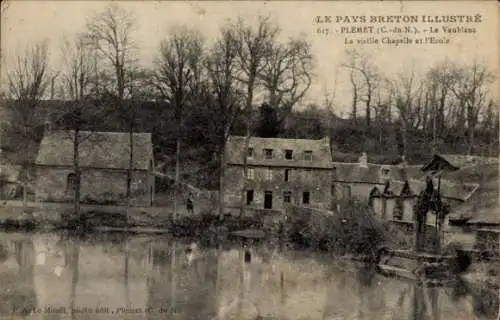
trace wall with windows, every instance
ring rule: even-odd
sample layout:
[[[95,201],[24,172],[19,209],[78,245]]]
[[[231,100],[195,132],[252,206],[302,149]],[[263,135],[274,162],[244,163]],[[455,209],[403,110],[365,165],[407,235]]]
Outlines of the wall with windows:
[[[246,178],[244,175],[243,166],[230,165],[226,167],[225,178],[225,190],[224,199],[225,203],[228,208],[239,207],[241,199],[241,192],[245,187],[245,203],[248,207],[253,208],[264,209],[263,208],[281,210],[285,202],[289,202],[293,204],[322,208],[330,208],[332,199],[331,190],[331,171],[327,169],[313,169],[253,166],[248,166]],[[269,198],[272,194],[271,207],[269,208],[269,201],[265,196],[267,190]]]

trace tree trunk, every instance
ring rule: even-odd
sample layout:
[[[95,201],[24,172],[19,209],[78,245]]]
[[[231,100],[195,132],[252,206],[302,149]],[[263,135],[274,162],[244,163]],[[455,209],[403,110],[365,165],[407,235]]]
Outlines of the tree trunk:
[[[356,125],[357,121],[357,107],[358,97],[357,86],[353,77],[353,73],[351,70],[350,80],[351,78],[351,83],[353,87],[352,109],[352,120],[354,125]]]
[[[245,143],[242,156],[243,156],[243,182],[241,191],[240,206],[240,217],[244,216],[245,206],[245,196],[247,173],[247,156],[251,135],[252,125],[251,127],[253,113],[252,115],[253,107],[252,109],[253,97],[253,93],[255,78],[255,76],[251,76],[248,83],[247,89],[248,93],[246,101],[246,108],[248,118],[246,122],[246,132]]]
[[[126,191],[127,201],[130,202],[131,198],[131,186],[132,182],[133,162],[134,160],[133,155],[134,151],[133,146],[133,130],[131,125],[129,128],[129,150],[130,148],[129,155],[129,164],[127,172],[127,182]]]
[[[173,218],[175,221],[177,214],[178,194],[180,179],[180,148],[181,144],[180,137],[180,133],[177,138],[176,147],[176,170],[175,174],[174,193],[173,197],[174,203],[174,209]]]
[[[219,177],[220,181],[219,194],[219,215],[221,219],[224,215],[224,204],[225,184],[225,149],[223,145],[221,152],[220,153],[220,172]]]
[[[371,93],[369,92],[367,96],[366,105],[366,121],[367,129],[369,129],[371,124]],[[370,88],[369,90],[371,90]]]
[[[408,140],[407,142],[408,135],[408,131],[406,123],[403,123],[403,152],[402,157],[403,155],[404,159],[408,159],[407,153],[408,147]]]
[[[467,118],[468,142],[468,146],[467,155],[471,155],[473,150],[474,138],[474,130],[475,124],[473,112],[473,107],[468,105],[467,110]]]
[[[79,143],[80,145],[79,136],[79,132],[80,132],[79,128],[75,128],[75,134],[73,144],[73,152],[74,156],[73,157],[74,173],[75,177],[74,186],[74,212],[75,216],[79,216],[80,212],[80,193],[81,189],[80,184],[80,179],[79,156]]]

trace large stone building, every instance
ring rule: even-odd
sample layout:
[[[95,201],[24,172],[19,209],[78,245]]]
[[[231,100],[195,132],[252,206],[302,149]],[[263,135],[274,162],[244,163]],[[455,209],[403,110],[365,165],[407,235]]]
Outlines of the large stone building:
[[[334,199],[338,200],[348,198],[370,203],[376,215],[385,220],[399,221],[413,223],[413,207],[418,196],[426,188],[426,173],[422,171],[422,166],[401,164],[397,165],[384,165],[368,163],[366,156],[361,156],[359,163],[334,163],[333,176]],[[452,210],[458,207],[468,200],[478,187],[477,183],[464,182],[467,178],[453,174],[445,175],[441,181],[440,192],[442,197]],[[434,224],[433,218],[430,214],[428,224]],[[437,188],[437,179],[433,184]]]
[[[130,154],[129,134],[125,132],[96,132],[80,131],[79,164],[81,171],[81,202],[97,202],[118,203],[125,201]],[[35,195],[36,201],[71,201],[73,197],[75,178],[73,158],[73,131],[48,131],[41,142],[36,160],[36,186]],[[155,188],[152,172],[154,165],[152,138],[151,133],[133,133],[133,165],[131,191],[135,204],[140,205],[153,205]]]
[[[231,136],[228,140],[226,151],[225,189],[224,200],[228,209],[240,207],[242,192],[244,192],[244,200],[247,208],[256,209],[283,209],[285,203],[295,204],[320,208],[329,208],[332,204],[331,186],[333,165],[331,151],[330,141],[328,137],[318,140],[267,138],[251,137],[248,147],[245,151],[245,137]],[[247,173],[244,177],[244,156],[247,156]]]

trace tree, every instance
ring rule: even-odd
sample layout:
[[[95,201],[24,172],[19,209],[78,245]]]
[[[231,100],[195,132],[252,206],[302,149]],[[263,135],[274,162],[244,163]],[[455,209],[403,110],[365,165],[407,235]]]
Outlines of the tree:
[[[391,91],[394,96],[393,99],[395,108],[398,114],[398,123],[401,134],[400,137],[400,156],[407,158],[408,146],[408,133],[410,130],[415,131],[420,125],[420,118],[422,103],[422,97],[423,87],[421,82],[416,79],[416,76],[413,70],[408,74],[401,73],[392,84],[393,86]]]
[[[470,155],[474,144],[474,133],[478,119],[480,113],[488,102],[488,87],[495,79],[495,75],[486,66],[479,64],[476,60],[471,65],[455,69],[456,79],[455,85],[451,87],[451,90],[459,101],[459,105],[465,108],[467,133],[468,147],[467,153]]]
[[[456,80],[456,77],[453,70],[455,68],[453,64],[447,60],[445,60],[436,64],[427,72],[425,77],[426,85],[426,98],[425,110],[423,110],[423,127],[426,132],[432,131],[432,146],[435,150],[437,146],[437,139],[445,135],[446,131],[446,123],[445,116],[449,110],[452,97],[451,94],[451,88]],[[459,113],[458,126],[457,130],[462,130],[463,128],[461,117]]]
[[[299,102],[308,90],[311,84],[312,71],[314,67],[314,63],[310,44],[306,39],[300,38],[291,38],[287,43],[271,42],[270,52],[263,69],[260,73],[259,77],[268,95],[268,102],[271,108],[275,108],[278,119],[278,125],[281,125],[296,103]]]
[[[119,111],[125,116],[125,120],[129,129],[130,137],[129,141],[130,159],[132,159],[133,149],[133,137],[130,116],[135,115],[135,111],[127,110],[133,107],[131,103],[125,104],[124,99],[131,94],[126,90],[131,88],[132,77],[135,73],[137,64],[136,53],[136,45],[133,39],[133,35],[136,25],[136,19],[132,12],[125,9],[115,3],[111,3],[103,12],[92,17],[87,23],[87,31],[85,36],[87,43],[93,45],[99,61],[103,63],[103,71],[99,74],[97,70],[97,62],[95,62],[95,82],[96,90],[99,92],[102,86],[103,91],[114,98]],[[130,161],[127,173],[126,194],[129,201],[131,196],[132,164]]]
[[[195,95],[199,92],[201,83],[203,55],[204,40],[202,36],[198,31],[184,27],[175,26],[171,31],[170,36],[162,41],[160,47],[160,55],[156,62],[157,71],[155,77],[156,86],[162,98],[168,101],[170,105],[174,108],[174,116],[177,124],[176,149],[176,168],[174,192],[174,219],[177,213],[177,205],[178,189],[180,182],[180,164],[181,142],[183,131],[183,125],[186,109],[194,100]]]
[[[12,70],[8,70],[8,88],[7,97],[9,101],[8,105],[10,108],[14,117],[13,126],[27,138],[33,137],[31,129],[40,124],[35,116],[36,112],[35,110],[44,96],[49,85],[50,81],[50,73],[48,63],[48,46],[47,42],[41,42],[28,47],[23,54],[17,56],[16,62]]]
[[[73,167],[74,181],[73,185],[74,199],[74,211],[75,215],[79,215],[80,211],[81,178],[80,157],[80,146],[83,141],[89,139],[91,135],[81,135],[82,128],[85,124],[84,113],[91,105],[92,96],[90,96],[91,84],[91,78],[94,72],[93,68],[91,48],[86,44],[83,38],[79,36],[72,42],[65,40],[62,52],[62,58],[65,63],[65,67],[62,73],[62,88],[66,99],[69,99],[67,112],[68,118],[66,122],[72,130],[68,132],[68,139],[73,140]]]
[[[229,24],[227,29],[234,31],[234,36],[237,40],[238,52],[238,63],[241,70],[241,75],[238,80],[246,87],[244,91],[245,97],[244,113],[247,118],[246,125],[246,136],[243,157],[243,174],[245,180],[247,173],[247,157],[246,150],[248,150],[253,124],[253,114],[254,94],[256,89],[259,84],[259,77],[265,69],[275,40],[280,31],[279,27],[275,26],[270,17],[259,16],[257,28],[247,25],[241,17],[235,22]],[[240,214],[243,215],[245,202],[245,183],[241,191],[240,210]]]
[[[40,104],[51,81],[51,75],[48,63],[48,43],[45,41],[26,47],[24,53],[17,55],[16,61],[12,69],[8,70],[7,77],[8,84],[7,101],[7,105],[13,118],[10,124],[11,133],[16,135],[20,144],[27,146],[19,156],[22,167],[21,180],[23,187],[23,205],[25,208],[27,199],[26,186],[28,178],[28,169],[29,165],[32,161],[31,157],[34,156],[30,151],[33,147],[31,143],[40,139],[35,129],[41,125],[40,117],[37,117]]]
[[[99,75],[101,84],[108,92],[113,94],[120,102],[125,98],[129,72],[132,67],[136,65],[136,45],[133,40],[133,32],[135,31],[136,21],[132,12],[126,10],[115,3],[111,3],[103,12],[94,16],[87,21],[86,41],[93,45],[98,55],[99,61],[103,63],[103,72]],[[108,90],[111,86],[112,90]]]
[[[260,112],[259,122],[255,132],[258,137],[277,137],[280,132],[279,127],[280,127],[277,112],[277,110],[266,103],[263,103],[260,108],[259,112]]]
[[[363,99],[365,103],[366,125],[369,130],[371,122],[371,110],[373,106],[373,98],[380,80],[380,74],[370,55],[353,50],[347,50],[348,62],[342,65],[346,68],[350,70],[350,80],[353,87],[353,99],[352,110],[354,119],[356,118],[358,98]]]
[[[224,198],[225,186],[224,182],[225,168],[225,147],[236,119],[241,112],[242,98],[242,88],[236,80],[239,75],[238,60],[238,45],[237,40],[231,30],[223,27],[219,38],[211,49],[209,56],[205,59],[205,66],[207,71],[209,84],[207,90],[208,97],[207,100],[212,102],[211,106],[214,131],[217,138],[219,147],[218,151],[220,164],[219,181],[219,213],[222,217],[224,213]]]

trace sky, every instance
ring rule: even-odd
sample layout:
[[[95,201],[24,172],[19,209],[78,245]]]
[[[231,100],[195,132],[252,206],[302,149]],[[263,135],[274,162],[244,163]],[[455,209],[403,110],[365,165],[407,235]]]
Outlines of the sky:
[[[334,97],[335,111],[339,114],[348,113],[351,96],[349,79],[345,69],[339,66],[345,59],[345,34],[339,34],[340,27],[377,26],[391,26],[391,24],[350,23],[340,24],[335,23],[318,25],[315,21],[316,16],[336,16],[409,15],[481,15],[483,22],[475,24],[449,24],[449,26],[476,27],[476,34],[450,34],[451,44],[443,45],[399,45],[375,44],[354,46],[369,53],[382,71],[390,75],[413,70],[422,74],[435,63],[449,57],[451,61],[470,62],[476,59],[487,64],[492,70],[498,70],[499,55],[498,48],[498,6],[495,1],[443,1],[380,2],[370,1],[360,2],[322,1],[318,2],[308,1],[216,1],[212,2],[142,1],[118,1],[120,5],[132,11],[137,18],[138,28],[133,36],[140,47],[140,61],[143,66],[150,66],[158,50],[160,41],[166,37],[171,26],[181,24],[199,28],[210,42],[217,36],[221,25],[228,19],[236,19],[239,15],[251,23],[260,14],[269,15],[283,29],[280,37],[283,41],[292,36],[305,35],[311,43],[316,60],[316,67],[312,85],[302,105],[312,102],[323,104],[325,92]],[[86,19],[99,12],[108,5],[108,1],[41,1],[12,0],[2,3],[1,36],[2,59],[1,84],[4,89],[6,73],[17,53],[29,44],[45,39],[49,41],[52,68],[57,68],[61,63],[61,45],[63,36],[71,38],[84,29]],[[320,27],[329,28],[329,35],[320,35],[315,32]],[[417,28],[426,28],[430,24],[414,23]],[[355,39],[371,35],[347,35]],[[443,24],[433,24],[439,28]]]

